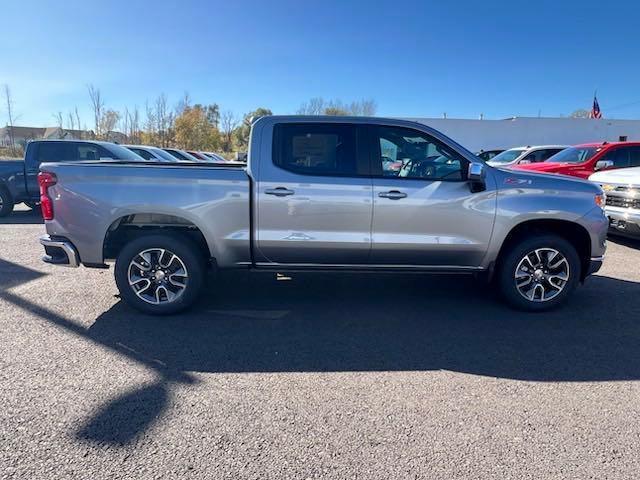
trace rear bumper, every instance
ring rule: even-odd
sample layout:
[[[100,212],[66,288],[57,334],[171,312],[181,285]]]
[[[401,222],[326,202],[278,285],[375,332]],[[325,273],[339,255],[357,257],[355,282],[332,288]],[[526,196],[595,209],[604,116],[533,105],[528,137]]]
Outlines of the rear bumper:
[[[42,260],[46,263],[62,266],[73,267],[79,267],[80,263],[78,252],[71,242],[62,237],[52,237],[48,235],[44,235],[38,239],[45,249],[45,255],[43,255]]]

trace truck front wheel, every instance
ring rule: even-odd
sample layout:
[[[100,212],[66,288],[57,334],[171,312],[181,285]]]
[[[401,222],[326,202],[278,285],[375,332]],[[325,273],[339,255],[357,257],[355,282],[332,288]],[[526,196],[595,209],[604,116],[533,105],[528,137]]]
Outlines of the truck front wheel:
[[[535,234],[529,238],[523,239],[511,245],[509,249],[500,260],[497,273],[497,281],[502,295],[509,304],[519,309],[529,311],[541,311],[551,309],[563,303],[578,284],[581,273],[581,264],[576,249],[566,240],[560,236],[549,234]]]
[[[9,215],[13,211],[14,205],[14,201],[10,193],[6,187],[0,185],[0,217],[4,217]]]
[[[122,299],[136,309],[149,314],[164,315],[176,313],[187,308],[195,302],[203,285],[204,273],[204,260],[195,245],[187,239],[176,235],[147,235],[136,239],[125,245],[116,259],[115,278]]]

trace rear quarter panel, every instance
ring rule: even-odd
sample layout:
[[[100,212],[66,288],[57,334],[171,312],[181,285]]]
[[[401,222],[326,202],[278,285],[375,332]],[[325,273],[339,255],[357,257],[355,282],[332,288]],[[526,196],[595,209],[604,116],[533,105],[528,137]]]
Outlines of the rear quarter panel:
[[[249,226],[249,182],[245,171],[241,169],[228,169],[194,166],[163,165],[68,164],[43,164],[40,169],[56,173],[59,182],[49,190],[54,204],[54,220],[46,222],[47,234],[67,237],[78,249],[82,263],[102,263],[104,239],[110,226],[126,215],[143,213],[173,215],[187,220],[200,229],[206,240],[212,257],[216,258],[220,266],[231,267],[250,261]]]

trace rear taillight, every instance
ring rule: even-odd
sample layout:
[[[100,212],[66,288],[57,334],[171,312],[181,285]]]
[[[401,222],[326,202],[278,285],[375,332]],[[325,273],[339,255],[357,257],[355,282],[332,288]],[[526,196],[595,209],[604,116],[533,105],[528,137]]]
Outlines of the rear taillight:
[[[54,220],[53,202],[48,193],[48,188],[56,184],[57,180],[55,174],[48,172],[40,172],[38,175],[38,180],[40,192],[40,200],[42,213],[44,220]]]

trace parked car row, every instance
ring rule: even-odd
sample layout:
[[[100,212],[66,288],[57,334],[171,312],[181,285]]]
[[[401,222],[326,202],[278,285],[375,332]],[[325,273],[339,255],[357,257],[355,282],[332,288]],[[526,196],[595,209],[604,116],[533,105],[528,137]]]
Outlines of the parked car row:
[[[602,142],[600,143],[587,143],[569,147],[561,146],[538,146],[518,147],[506,150],[489,158],[486,163],[493,166],[531,172],[564,175],[590,180],[600,185],[606,194],[605,211],[610,221],[610,233],[640,238],[640,142]],[[483,151],[478,154],[482,159],[484,154],[492,151]]]
[[[37,182],[37,175],[41,164],[47,162],[110,160],[125,161],[156,162],[231,163],[215,153],[209,152],[186,151],[173,148],[164,148],[142,145],[120,145],[108,142],[81,140],[36,140],[28,143],[26,148],[24,160],[0,161],[0,217],[8,215],[12,212],[15,204],[24,203],[33,209],[39,202],[39,190]]]

